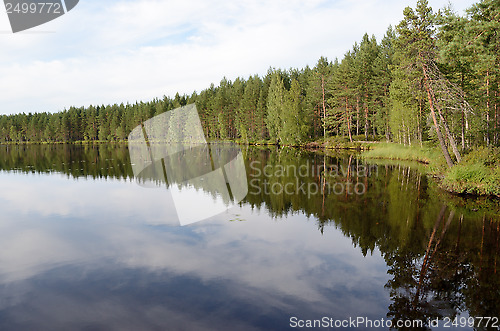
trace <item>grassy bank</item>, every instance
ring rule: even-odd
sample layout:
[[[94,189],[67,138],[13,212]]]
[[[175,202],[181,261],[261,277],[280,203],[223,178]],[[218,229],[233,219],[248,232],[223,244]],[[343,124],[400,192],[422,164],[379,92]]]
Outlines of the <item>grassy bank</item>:
[[[465,194],[482,195],[492,195],[500,197],[500,148],[487,148],[481,147],[465,155],[462,162],[447,170],[443,179],[441,186],[448,191]]]
[[[440,187],[450,192],[458,194],[485,195],[500,197],[500,148],[489,148],[481,147],[463,155],[463,159],[461,163],[457,164],[451,168],[447,167],[441,152],[439,148],[431,145],[417,146],[407,146],[391,143],[379,143],[372,150],[364,152],[363,157],[370,159],[386,159],[410,161],[415,161],[428,164],[427,173],[436,176],[440,178]]]
[[[371,150],[364,153],[362,156],[373,159],[386,159],[410,161],[415,161],[428,164],[440,157],[440,152],[435,147],[427,145],[421,146],[408,146],[392,143],[379,143]]]
[[[318,140],[301,145],[301,147],[310,148],[315,148],[335,150],[353,150],[364,151],[372,149],[374,145],[379,143],[380,137],[378,137],[366,142],[364,134],[359,136],[353,136],[353,141],[350,141],[348,137],[336,136]]]

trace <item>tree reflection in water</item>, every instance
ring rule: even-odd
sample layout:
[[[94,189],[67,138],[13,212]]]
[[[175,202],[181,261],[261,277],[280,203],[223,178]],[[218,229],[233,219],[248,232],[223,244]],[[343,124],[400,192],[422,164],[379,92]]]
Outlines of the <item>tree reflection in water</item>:
[[[322,233],[329,226],[334,226],[353,241],[365,256],[378,248],[384,258],[391,278],[385,286],[391,298],[387,316],[394,321],[410,319],[426,320],[438,318],[464,316],[478,317],[483,316],[498,317],[500,310],[500,277],[497,266],[500,253],[500,202],[495,200],[452,197],[439,191],[434,183],[418,171],[421,165],[384,162],[370,164],[352,155],[326,155],[293,149],[247,148],[243,148],[249,184],[249,194],[242,203],[257,209],[266,209],[271,216],[284,218],[291,213],[302,212],[316,221],[318,228]],[[0,170],[30,173],[60,172],[72,177],[134,179],[126,144],[104,145],[60,145],[0,146]],[[361,194],[353,194],[345,190],[327,190],[332,187],[343,188],[357,184],[366,188]],[[262,190],[264,183],[270,187],[288,187],[288,191]],[[300,169],[310,169],[298,175],[292,171],[276,172],[280,169]],[[300,187],[319,188],[314,191],[300,190]]]

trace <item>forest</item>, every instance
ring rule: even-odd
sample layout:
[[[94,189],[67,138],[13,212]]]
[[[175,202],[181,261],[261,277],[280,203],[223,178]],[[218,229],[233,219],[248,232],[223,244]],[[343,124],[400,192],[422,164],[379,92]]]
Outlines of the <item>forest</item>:
[[[499,80],[500,76],[500,4],[498,0],[483,0],[470,7],[462,17],[449,8],[433,11],[426,0],[419,0],[415,8],[406,7],[403,20],[395,27],[389,27],[381,41],[366,33],[341,59],[320,58],[314,66],[301,69],[269,69],[266,75],[230,80],[223,78],[218,86],[213,85],[199,92],[131,104],[93,105],[86,107],[71,107],[60,112],[26,113],[0,116],[0,143],[103,141],[125,141],[132,129],[144,121],[161,113],[187,104],[196,103],[207,138],[254,143],[266,142],[294,146],[335,137],[347,140],[385,140],[407,145],[416,145],[428,141],[439,145],[449,166],[460,161],[463,152],[479,146],[500,146]]]

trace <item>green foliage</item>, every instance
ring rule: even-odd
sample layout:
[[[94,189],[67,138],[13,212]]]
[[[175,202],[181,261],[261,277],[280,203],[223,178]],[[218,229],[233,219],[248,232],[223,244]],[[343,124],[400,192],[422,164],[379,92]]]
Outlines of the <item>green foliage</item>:
[[[422,143],[424,139],[424,127],[428,127],[423,121],[428,115],[424,93],[424,83],[428,84],[424,70],[434,62],[436,57],[435,50],[435,31],[436,17],[426,0],[419,0],[415,10],[409,7],[404,9],[404,18],[396,28],[397,36],[394,40],[395,47],[393,60],[392,81],[390,88],[390,101],[389,122],[394,141],[410,145],[414,142]]]
[[[267,115],[266,122],[269,132],[270,138],[278,142],[279,142],[281,138],[282,120],[282,116],[285,98],[285,89],[284,85],[283,80],[279,72],[275,72],[272,76],[271,84],[270,84],[267,101]]]
[[[285,101],[285,105],[282,117],[283,124],[281,132],[281,139],[285,145],[296,145],[304,142],[309,130],[308,119],[302,105],[302,90],[297,80],[292,79],[290,91],[286,91]]]
[[[401,144],[410,145],[414,142],[422,143],[422,128],[421,99],[417,98],[412,87],[412,82],[408,80],[408,77],[400,67],[393,70],[393,80],[390,89],[390,100],[389,123],[393,140]]]
[[[482,195],[495,195],[500,197],[500,148],[491,149],[483,147],[473,151],[464,157],[464,161],[450,169],[445,175],[443,182],[444,187],[449,190],[458,193]]]
[[[286,90],[280,72],[274,72],[269,89],[267,104],[267,116],[266,121],[271,139],[283,145],[297,145],[304,142],[309,130],[308,119],[302,104],[302,90],[299,83],[296,79],[292,79],[291,83],[290,90]]]

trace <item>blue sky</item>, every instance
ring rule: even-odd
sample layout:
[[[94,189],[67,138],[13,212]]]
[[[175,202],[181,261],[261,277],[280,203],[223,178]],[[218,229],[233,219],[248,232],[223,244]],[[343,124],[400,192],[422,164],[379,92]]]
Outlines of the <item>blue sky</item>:
[[[401,20],[404,7],[415,6],[416,0],[272,0],[209,1],[197,0],[174,1],[168,0],[80,0],[79,4],[67,14],[53,21],[22,33],[11,34],[7,15],[3,9],[0,16],[0,114],[27,112],[56,112],[72,106],[81,106],[150,100],[164,95],[174,96],[176,92],[191,94],[194,90],[199,91],[213,83],[217,85],[224,76],[231,80],[255,74],[264,75],[269,67],[281,68],[314,66],[319,57],[340,58],[367,32],[381,38],[390,24],[395,25]],[[452,5],[459,14],[475,2],[471,0],[455,0]],[[447,0],[429,0],[431,6],[436,10],[448,4]]]

